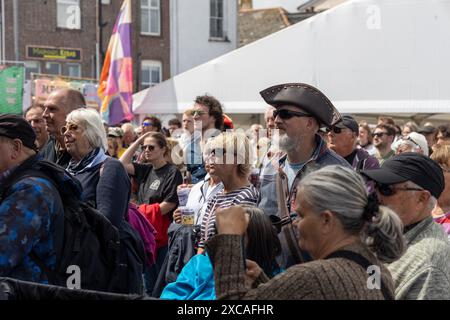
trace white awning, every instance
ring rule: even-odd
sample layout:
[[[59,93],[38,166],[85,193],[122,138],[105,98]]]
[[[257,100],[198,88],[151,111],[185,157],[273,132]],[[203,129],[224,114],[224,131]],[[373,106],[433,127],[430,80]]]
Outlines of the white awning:
[[[133,108],[135,114],[158,113],[180,113],[190,106],[196,96],[208,93],[218,98],[223,104],[227,113],[262,113],[266,106],[259,93],[262,89],[277,84],[291,82],[304,82],[314,85],[324,92],[342,113],[445,113],[450,111],[450,0],[353,0],[336,7],[206,63],[172,78],[156,86],[135,94]]]

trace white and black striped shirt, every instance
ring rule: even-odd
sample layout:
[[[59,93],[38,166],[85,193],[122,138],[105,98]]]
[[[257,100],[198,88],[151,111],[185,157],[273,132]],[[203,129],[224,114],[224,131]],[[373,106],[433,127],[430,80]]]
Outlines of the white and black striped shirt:
[[[201,223],[201,235],[198,247],[203,248],[207,240],[216,234],[215,221],[215,210],[219,208],[227,208],[235,205],[248,206],[256,206],[259,195],[259,191],[252,185],[232,191],[228,193],[221,192],[208,201],[207,207]]]

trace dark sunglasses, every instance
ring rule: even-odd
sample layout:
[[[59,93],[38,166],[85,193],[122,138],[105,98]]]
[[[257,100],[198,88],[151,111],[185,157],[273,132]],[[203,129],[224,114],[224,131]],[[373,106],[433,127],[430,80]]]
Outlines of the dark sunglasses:
[[[191,116],[198,116],[196,115],[201,116],[207,114],[207,112],[200,110],[193,110],[190,112]]]
[[[298,215],[295,213],[293,213],[289,215],[291,216],[281,218],[275,215],[270,215],[269,217],[273,226],[274,226],[277,231],[277,233],[280,233],[282,231],[282,227],[291,223],[296,219],[298,218]]]
[[[289,119],[295,116],[298,117],[311,117],[311,115],[305,113],[288,110],[283,109],[281,110],[274,110],[273,113],[274,118],[276,118],[278,115],[281,119],[285,120]]]
[[[145,151],[148,150],[150,151],[154,151],[155,150],[155,146],[151,145],[145,145],[141,148]]]
[[[77,131],[79,127],[78,126],[77,124],[68,124],[65,126],[61,127],[61,130],[60,131],[63,136],[68,130],[71,131]]]
[[[338,127],[336,127],[328,128],[330,127],[326,128],[326,132],[329,133],[332,131],[336,134],[340,134],[342,131],[342,129]]]
[[[382,137],[383,135],[387,135],[387,133],[383,132],[380,132],[376,133],[372,133],[372,137]]]
[[[381,184],[376,184],[375,187],[376,189],[381,195],[386,196],[392,196],[396,194],[398,190],[399,191],[424,191],[424,189],[414,188],[407,188],[409,187],[399,188],[401,187],[395,188],[395,187],[391,185]]]

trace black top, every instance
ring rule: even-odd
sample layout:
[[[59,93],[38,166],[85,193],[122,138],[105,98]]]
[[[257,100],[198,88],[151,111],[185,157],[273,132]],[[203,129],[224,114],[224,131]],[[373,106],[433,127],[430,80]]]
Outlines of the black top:
[[[52,137],[50,137],[46,144],[45,144],[39,152],[39,155],[41,155],[43,159],[53,163],[55,163],[63,167],[63,168],[67,168],[68,165],[71,159],[71,155],[65,150],[60,151],[59,148],[57,141]]]
[[[138,186],[138,204],[151,204],[164,202],[168,202],[178,204],[177,188],[183,181],[181,173],[176,167],[175,165],[168,163],[159,169],[155,170],[152,165],[133,163],[136,178]]]
[[[355,157],[357,153],[357,149],[356,149],[351,153],[345,157],[344,157],[347,162],[351,165],[352,165]]]

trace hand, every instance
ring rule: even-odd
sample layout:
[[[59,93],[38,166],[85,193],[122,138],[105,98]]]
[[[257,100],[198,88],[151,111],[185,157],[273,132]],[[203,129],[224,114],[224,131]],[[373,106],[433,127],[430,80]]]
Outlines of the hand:
[[[175,223],[180,224],[181,224],[182,220],[182,216],[180,208],[178,208],[174,211],[173,215],[173,219]]]
[[[219,234],[243,235],[246,231],[248,224],[249,220],[249,216],[245,214],[245,210],[241,207],[237,206],[233,206],[225,209],[216,209],[216,226]]]
[[[178,186],[177,189],[190,188],[194,187],[193,186],[193,184],[182,184]]]
[[[139,144],[143,143],[144,139],[154,134],[156,132],[149,131],[151,132],[147,132],[139,137],[136,141],[137,142],[139,142]]]
[[[246,260],[246,267],[247,265],[245,281],[248,286],[251,286],[256,279],[258,278],[262,271],[262,270],[257,263],[251,260],[247,259]]]

